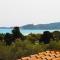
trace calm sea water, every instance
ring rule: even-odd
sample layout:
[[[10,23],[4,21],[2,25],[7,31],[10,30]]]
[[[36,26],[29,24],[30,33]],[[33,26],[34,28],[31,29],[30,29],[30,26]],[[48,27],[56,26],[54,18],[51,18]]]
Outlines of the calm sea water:
[[[44,31],[50,31],[51,32],[56,31],[60,31],[60,30],[21,30],[23,29],[19,30],[23,33],[21,34],[28,35],[30,33],[38,34],[37,33],[43,34]]]
[[[34,33],[35,34],[40,33],[41,34],[45,31],[50,31],[51,32],[56,31],[60,31],[60,30],[28,30],[20,29],[21,33],[24,35],[28,35],[30,33]],[[6,32],[11,33],[13,33],[11,31],[13,30],[11,29],[0,29],[0,33],[8,33]]]

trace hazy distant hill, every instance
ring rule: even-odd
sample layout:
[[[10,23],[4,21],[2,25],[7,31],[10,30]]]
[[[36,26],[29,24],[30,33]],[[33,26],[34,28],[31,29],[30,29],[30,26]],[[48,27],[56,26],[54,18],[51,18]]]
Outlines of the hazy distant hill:
[[[36,24],[38,25],[29,24],[22,26],[21,29],[60,29],[60,22],[58,22],[56,23],[44,24]]]

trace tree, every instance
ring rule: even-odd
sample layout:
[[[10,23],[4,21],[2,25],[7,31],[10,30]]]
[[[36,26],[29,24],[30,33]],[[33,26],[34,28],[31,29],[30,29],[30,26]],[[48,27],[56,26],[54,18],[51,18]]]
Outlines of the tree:
[[[45,43],[45,44],[49,43],[51,38],[53,38],[52,32],[51,34],[49,31],[45,31],[41,37],[42,38],[38,41],[42,42],[41,41]]]
[[[51,34],[53,34],[54,40],[58,41],[59,39],[60,41],[60,31],[55,31]]]
[[[7,45],[11,45],[12,41],[13,41],[12,36],[12,34],[8,33],[6,33],[4,37],[4,41],[6,44]]]
[[[0,33],[0,41],[3,41],[4,39],[4,35],[6,34]]]
[[[22,34],[19,29],[19,27],[14,27],[12,31],[12,36],[13,34],[14,39],[21,38],[19,39],[23,39],[24,36]]]

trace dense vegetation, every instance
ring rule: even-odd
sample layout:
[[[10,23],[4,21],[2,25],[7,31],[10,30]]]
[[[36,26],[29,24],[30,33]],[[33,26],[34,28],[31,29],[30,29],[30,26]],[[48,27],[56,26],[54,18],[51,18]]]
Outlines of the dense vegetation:
[[[20,58],[24,56],[28,56],[29,55],[38,53],[43,51],[50,50],[60,50],[60,32],[58,31],[51,32],[47,31],[46,31],[42,34],[32,34],[32,33],[26,36],[25,36],[20,32],[19,27],[14,27],[12,31],[12,33],[0,34],[0,60],[17,60],[15,59]]]

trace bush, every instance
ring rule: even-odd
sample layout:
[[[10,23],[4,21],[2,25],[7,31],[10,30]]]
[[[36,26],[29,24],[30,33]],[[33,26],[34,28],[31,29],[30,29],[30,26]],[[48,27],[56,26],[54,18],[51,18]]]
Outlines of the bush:
[[[29,34],[30,35],[26,36],[26,39],[32,42],[32,43],[36,43],[34,42],[38,41],[38,43],[41,36],[41,34],[31,34],[33,33]]]
[[[17,58],[21,58],[22,57],[27,56],[41,52],[46,50],[47,46],[46,45],[42,43],[41,44],[37,43],[39,44],[34,44],[28,40],[23,40],[25,41],[19,40],[17,40],[15,44],[15,47],[17,50],[16,54]],[[42,49],[42,47],[43,47],[43,48]]]
[[[15,60],[16,59],[15,56],[16,50],[15,46],[11,45],[12,46],[6,46],[5,43],[1,42],[0,43],[0,60]]]
[[[49,44],[48,49],[53,50],[60,50],[60,41],[51,41]]]
[[[27,56],[38,53],[43,51],[50,50],[60,50],[60,41],[50,41],[50,43],[49,44],[45,44],[41,42],[42,43],[34,43],[36,44],[33,43],[29,40],[19,40],[21,39],[17,40],[16,41],[15,43],[10,45],[11,46],[6,46],[5,43],[0,41],[0,60],[17,60],[15,59]]]

